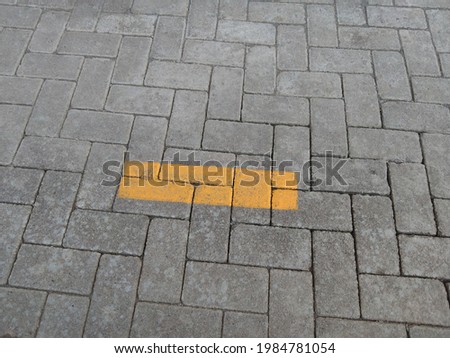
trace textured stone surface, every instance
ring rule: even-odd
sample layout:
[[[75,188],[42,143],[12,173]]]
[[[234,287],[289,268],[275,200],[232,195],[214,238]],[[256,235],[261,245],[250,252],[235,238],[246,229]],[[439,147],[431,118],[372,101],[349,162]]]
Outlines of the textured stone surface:
[[[268,320],[267,316],[263,315],[228,311],[224,313],[223,330],[223,338],[263,338],[267,337],[268,324]]]
[[[6,105],[0,105],[0,127],[2,131],[0,135],[1,142],[0,147],[0,164],[5,165],[11,164],[12,161],[22,138],[27,122],[31,112],[30,108],[24,106]]]
[[[0,167],[0,201],[8,203],[25,204],[33,204],[44,172],[39,170],[18,168],[6,167]]]
[[[381,323],[368,321],[352,320],[348,320],[336,318],[317,318],[317,337],[328,338],[403,338],[407,338],[405,326],[401,324]]]

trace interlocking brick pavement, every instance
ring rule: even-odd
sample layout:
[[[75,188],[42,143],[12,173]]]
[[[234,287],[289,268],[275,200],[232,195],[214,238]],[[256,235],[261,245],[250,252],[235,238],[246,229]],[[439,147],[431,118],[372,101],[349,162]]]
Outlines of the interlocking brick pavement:
[[[34,337],[450,337],[450,16],[450,0],[51,0],[0,0],[0,336]],[[236,161],[251,161],[253,168],[265,169],[265,160],[292,161],[292,169],[322,182],[318,185],[301,180],[292,190],[298,190],[298,211],[194,204],[200,189],[193,188],[190,203],[134,200],[118,197],[117,186],[100,185],[107,178],[102,165],[111,160],[119,171],[126,151],[132,160],[159,162],[193,154],[203,164],[211,159],[234,167]],[[333,157],[347,160],[340,173],[348,185],[335,181],[327,184],[325,170],[329,151]],[[286,197],[286,190],[276,189],[270,199],[274,207]],[[301,171],[311,158],[319,168]]]

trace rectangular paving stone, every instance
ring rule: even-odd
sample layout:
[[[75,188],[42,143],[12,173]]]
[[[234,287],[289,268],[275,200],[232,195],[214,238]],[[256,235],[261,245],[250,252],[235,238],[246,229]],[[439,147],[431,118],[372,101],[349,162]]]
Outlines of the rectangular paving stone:
[[[144,245],[148,224],[148,218],[141,215],[131,215],[105,212],[82,210],[76,210],[72,214],[64,241],[64,246],[74,248],[112,253],[132,255],[140,256],[144,249]]]
[[[42,79],[25,78],[4,76],[0,76],[0,102],[3,103],[17,104],[32,105],[34,102],[37,96],[42,83]],[[11,88],[14,88],[14,91],[11,91]]]
[[[24,138],[19,148],[14,161],[15,165],[41,169],[56,170],[61,170],[78,172],[82,172],[89,152],[90,146],[89,142],[57,138],[28,136]]]
[[[280,94],[285,95],[308,97],[315,97],[338,98],[342,97],[341,80],[339,74],[314,72],[281,72],[278,76],[278,90]]]
[[[67,25],[67,29],[73,31],[88,31],[93,32],[97,23],[100,13],[102,9],[102,4],[110,2],[103,0],[98,1],[96,0],[77,0],[73,10],[68,24]]]
[[[450,29],[448,25],[450,18],[450,11],[446,10],[427,10],[426,14],[430,25],[431,32],[437,51],[442,52],[450,52]]]
[[[398,162],[421,162],[422,158],[419,137],[416,133],[412,132],[398,131],[382,129],[356,128],[349,128],[348,131],[350,147],[350,157],[355,158],[382,159],[384,160]]]
[[[374,26],[396,28],[425,29],[427,28],[427,23],[424,11],[422,9],[414,8],[389,7],[375,6],[367,6],[367,17],[369,26]]]
[[[313,232],[313,239],[314,286],[315,291],[316,314],[320,315],[340,317],[359,318],[360,314],[358,290],[358,283],[356,271],[354,241],[352,236],[347,233],[325,232]]]
[[[415,77],[412,77],[412,84],[416,101],[421,102],[425,102],[443,104],[450,104],[450,99],[448,95],[450,88],[450,79],[446,78]]]
[[[65,120],[76,85],[74,82],[55,80],[46,80],[43,85],[35,104],[26,128],[26,135],[32,135],[56,137],[60,134],[60,131]]]
[[[246,313],[227,311],[224,313],[223,324],[223,338],[266,338],[268,329],[268,320],[267,316],[259,314]]]
[[[396,5],[398,6],[425,7],[446,8],[450,8],[450,4],[445,0],[396,0]]]
[[[245,46],[241,44],[231,43],[216,41],[190,40],[186,40],[184,46],[183,61],[187,62],[191,62],[204,64],[224,66],[243,67],[245,54]]]
[[[372,67],[370,53],[369,51],[361,50],[342,49],[324,48],[311,48],[309,53],[310,59],[310,68],[312,71],[323,72],[336,72],[359,73],[372,73]]]
[[[189,9],[187,20],[186,36],[190,38],[207,39],[213,39],[216,31],[217,19],[219,0],[212,0],[205,2],[202,0],[190,0]]]
[[[220,264],[197,262],[189,261],[186,266],[185,279],[182,300],[184,304],[235,310],[240,310],[263,313],[268,311],[268,291],[269,275],[267,269]]]
[[[141,265],[140,259],[131,257],[104,255],[100,261],[88,314],[84,333],[84,337],[119,337],[123,338],[128,337],[131,326]]]
[[[330,5],[307,5],[308,23],[308,42],[310,46],[338,47],[337,28],[335,14],[335,8]]]
[[[440,59],[443,75],[445,77],[450,77],[450,54],[440,54]]]
[[[148,68],[147,75],[145,79],[145,86],[166,87],[180,89],[203,90],[208,90],[210,78],[211,70],[209,66],[194,64],[177,63],[158,61],[150,61]]]
[[[42,179],[44,172],[39,170],[8,167],[0,167],[0,201],[4,202],[20,204],[33,204],[35,200],[35,197]]]
[[[437,56],[435,51],[430,33],[428,31],[412,30],[400,30],[400,35],[407,65],[410,75],[421,75],[440,76],[440,73]]]
[[[244,74],[244,70],[242,69],[221,67],[215,67],[212,74],[210,90],[209,91],[208,114],[208,118],[217,119],[239,120],[241,116],[241,105],[243,88]]]
[[[406,338],[407,334],[405,326],[401,324],[397,324],[357,320],[349,320],[337,318],[325,318],[319,317],[316,321],[316,333],[317,337],[326,338],[396,338]]]
[[[96,28],[97,31],[101,33],[113,33],[125,35],[131,35],[152,36],[154,32],[157,16],[129,14],[102,14],[99,19]]]
[[[46,246],[23,244],[20,249],[9,280],[10,285],[14,285],[37,289],[88,295],[90,293],[96,270],[99,257],[98,253],[66,249]]]
[[[229,152],[235,152],[253,154],[263,154],[272,152],[272,134],[273,130],[271,125],[246,123],[236,123],[224,121],[212,120],[206,121],[203,140],[203,148],[208,149]]]
[[[353,214],[355,230],[356,248],[359,272],[366,273],[399,275],[399,259],[392,205],[391,200],[386,197],[366,196],[358,195],[353,197]]]
[[[12,29],[6,28],[0,32],[0,50],[2,54],[0,61],[0,74],[7,75],[14,75],[26,50],[27,46],[32,34],[32,32],[28,30],[16,29]]]
[[[17,3],[23,5],[40,6],[40,7],[52,9],[53,8],[68,10],[69,10],[73,9],[75,4],[76,0],[65,0],[61,1],[57,0],[17,0]]]
[[[432,235],[436,234],[436,227],[434,219],[433,209],[428,188],[427,175],[425,168],[422,164],[390,164],[389,168],[391,185],[392,189],[397,231],[404,233],[431,234]]]
[[[65,32],[58,46],[58,53],[67,54],[76,54],[88,56],[109,57],[116,57],[118,52],[121,36],[117,34],[96,33],[88,32]]]
[[[370,27],[355,27],[339,26],[338,32],[339,34],[339,47],[360,49],[383,50],[400,50],[401,47],[398,32],[393,29]]]
[[[114,72],[111,83],[143,85],[147,67],[149,54],[153,39],[144,37],[129,37],[127,36],[123,38],[115,66]]]
[[[24,237],[25,242],[49,245],[61,245],[66,229],[70,214],[71,213],[81,178],[81,174],[73,173],[47,171],[45,175],[30,218]]]
[[[240,20],[246,20],[247,18],[248,0],[220,0],[219,11],[219,19]]]
[[[142,201],[131,199],[127,199],[117,198],[114,203],[113,211],[123,213],[143,214],[145,215],[162,217],[166,218],[189,219],[191,211],[191,203],[179,203],[155,201]]]
[[[76,80],[80,71],[83,58],[79,56],[70,56],[51,54],[27,53],[24,57],[20,66],[17,72],[19,76],[34,77],[58,79]]]
[[[189,226],[189,221],[158,219],[153,219],[150,225],[148,233],[148,238],[144,255],[144,263],[139,285],[139,299],[151,301],[171,303],[180,303],[184,272]]]
[[[313,282],[311,272],[301,272],[278,270],[272,270],[270,274],[270,293],[269,316],[269,337],[314,337]]]
[[[180,306],[156,304],[152,303],[139,302],[136,307],[131,333],[131,337],[162,337],[170,338],[175,336],[188,338],[199,337],[220,337],[222,324],[222,312],[217,310],[213,310]]]
[[[13,27],[33,29],[35,28],[39,20],[41,14],[41,10],[37,8],[33,8],[25,7],[14,6],[0,5],[0,26],[9,27]]]
[[[128,151],[130,155],[131,160],[150,161],[160,162],[162,160],[167,129],[167,120],[163,118],[137,116],[135,119],[128,147]]]
[[[375,320],[385,320],[399,322],[417,323],[441,325],[450,325],[450,314],[448,306],[447,296],[444,285],[437,280],[416,278],[388,276],[360,275],[361,304],[362,316],[365,318]]]
[[[436,215],[436,219],[438,224],[438,229],[439,235],[444,236],[450,237],[450,201],[448,200],[434,199],[434,206]]]
[[[380,109],[378,99],[378,95],[375,82],[372,76],[363,74],[343,74],[343,81],[344,93],[346,108],[346,118],[348,126],[369,127],[381,127]]]
[[[383,99],[393,99],[411,101],[411,91],[404,61],[402,56],[399,52],[394,52],[384,51],[386,52],[375,51],[373,53],[373,57],[375,72],[379,95]]]
[[[166,0],[155,0],[150,2],[147,0],[135,0],[133,4],[132,11],[134,13],[142,13],[163,15],[186,16],[188,9],[189,4],[189,0],[172,0],[169,2]]]
[[[253,44],[268,45],[274,45],[276,38],[276,29],[272,24],[253,22],[228,20],[219,20],[217,28],[217,34],[216,39],[221,41],[232,42],[237,42]]]
[[[251,93],[265,93],[270,94],[274,92],[276,85],[276,53],[275,48],[271,47],[256,46],[248,49],[246,58],[245,71],[244,91]]]
[[[256,2],[249,2],[248,17],[250,21],[261,22],[272,22],[284,24],[305,24],[306,18],[304,5],[291,3]]]
[[[331,151],[333,156],[341,156],[346,157],[348,153],[347,136],[344,103],[342,100],[334,99],[311,99],[311,138],[312,142],[311,149],[313,155],[320,155],[325,154],[326,151]]]
[[[5,165],[10,165],[18,148],[23,136],[24,130],[31,112],[31,108],[25,106],[7,105],[0,105],[0,126],[1,130],[0,135],[0,164]]]
[[[449,338],[450,336],[450,329],[448,328],[431,327],[423,326],[413,326],[409,328],[409,333],[411,338]]]
[[[158,20],[157,26],[155,31],[154,40],[151,51],[151,57],[156,59],[169,60],[180,60],[183,46],[186,22],[184,18],[164,16],[160,16]]]
[[[61,11],[48,11],[43,14],[35,31],[29,45],[30,52],[39,52],[52,53],[56,51],[59,42],[69,18],[70,13]]]
[[[366,21],[365,14],[367,2],[360,0],[336,0],[336,12],[339,25],[365,25]]]
[[[164,116],[169,116],[170,114],[174,95],[174,91],[170,89],[153,88],[149,88],[141,86],[135,86],[113,85],[110,90],[105,107],[108,110],[114,112],[131,113],[147,115]]]
[[[304,270],[309,270],[311,266],[311,236],[309,231],[294,229],[268,227],[241,224],[234,226],[231,233],[229,262],[239,264],[257,266],[291,269]]]
[[[102,7],[103,12],[124,13],[131,11],[133,0],[109,0],[103,4],[103,9]]]
[[[450,184],[448,180],[448,175],[450,175],[450,160],[447,154],[450,149],[450,137],[445,135],[433,134],[424,134],[422,138],[423,140],[423,145],[425,161],[429,178],[430,189],[433,197],[444,198],[450,199]]]
[[[90,58],[84,60],[83,68],[79,77],[76,89],[71,103],[73,108],[94,109],[102,109],[104,106],[110,85],[110,82],[114,67],[114,61],[107,59],[88,59]]]
[[[279,25],[277,33],[277,65],[279,70],[306,70],[308,66],[308,60],[307,43],[305,29],[303,26],[286,25]]]
[[[1,229],[0,234],[0,243],[2,247],[0,254],[0,284],[6,284],[16,256],[17,252],[22,241],[22,236],[28,221],[31,210],[30,206],[23,206],[0,203],[0,225]]]

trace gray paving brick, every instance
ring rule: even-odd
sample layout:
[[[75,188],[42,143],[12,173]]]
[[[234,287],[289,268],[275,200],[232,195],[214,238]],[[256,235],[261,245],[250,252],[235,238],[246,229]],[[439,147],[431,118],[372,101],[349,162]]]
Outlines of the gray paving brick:
[[[381,129],[357,128],[349,128],[348,132],[350,141],[350,157],[355,158],[382,159],[384,160],[398,162],[422,162],[422,155],[420,146],[419,137],[416,133],[412,132],[397,131]]]
[[[44,173],[39,170],[27,169],[8,167],[0,167],[0,201],[19,204],[33,204],[42,178]]]
[[[124,37],[122,42],[116,62],[114,73],[112,79],[112,83],[132,84],[139,85],[143,84],[147,66],[149,53],[152,42],[152,38],[140,37]]]
[[[41,14],[41,10],[36,8],[21,7],[17,6],[12,6],[0,5],[0,26],[9,27],[13,27],[33,29],[35,28],[39,20]]]
[[[282,226],[302,228],[324,230],[352,231],[352,223],[351,216],[350,199],[348,195],[344,194],[313,192],[298,192],[298,206],[299,210],[291,210],[287,211],[281,210],[272,210],[272,221],[274,226]],[[275,193],[275,200],[277,190]]]
[[[312,71],[325,72],[338,72],[361,73],[372,73],[372,68],[371,59],[369,51],[361,50],[342,49],[322,48],[310,48],[310,68]]]
[[[160,16],[157,25],[151,52],[151,57],[156,59],[169,60],[180,60],[183,46],[186,22],[184,18],[176,17]]]
[[[268,319],[265,315],[246,313],[236,312],[228,311],[230,312],[225,312],[223,322],[223,338],[263,338],[267,337],[268,323]]]
[[[306,17],[304,5],[300,4],[290,3],[256,2],[249,2],[248,17],[250,21],[261,22],[270,22],[286,24],[304,24],[306,21],[305,17]]]
[[[409,333],[411,338],[450,338],[450,329],[446,328],[431,327],[423,326],[413,326],[409,328]]]
[[[187,27],[186,34],[188,38],[209,39],[213,39],[215,35],[217,23],[217,17],[219,2],[219,0],[212,0],[205,2],[202,0],[191,0],[190,2],[187,20]]]
[[[252,93],[265,93],[270,94],[274,92],[276,84],[276,52],[274,47],[258,46],[256,47],[252,47],[248,49],[246,59],[246,65],[244,87],[244,91]]]
[[[247,16],[248,0],[220,0],[219,11],[219,19],[240,20],[246,20]]]
[[[102,0],[98,1],[94,0],[77,0],[73,10],[68,24],[67,25],[67,30],[80,31],[93,31],[97,23],[102,8],[102,4],[109,1]]]
[[[252,44],[269,45],[274,45],[276,38],[276,28],[271,24],[229,20],[220,20],[218,23],[216,39],[228,42],[239,42]]]
[[[433,38],[437,51],[442,52],[450,52],[450,29],[448,25],[450,18],[450,11],[446,10],[427,10],[427,15],[430,26],[431,31]]]
[[[106,1],[103,5],[102,11],[104,12],[123,13],[129,12],[132,8],[133,0],[108,0],[110,1]]]
[[[170,115],[174,94],[174,91],[170,89],[150,88],[145,87],[117,85],[111,86],[105,108],[110,111],[117,112],[142,114],[145,115],[166,116]]]
[[[59,42],[69,18],[70,13],[61,11],[48,11],[43,14],[35,31],[29,45],[30,52],[39,52],[52,53],[56,51]]]
[[[37,97],[39,90],[43,81],[40,79],[14,77],[0,76],[0,102],[3,103],[17,104],[32,105]],[[14,88],[14,91],[11,91],[11,88]]]
[[[58,53],[67,54],[76,54],[89,56],[108,57],[116,57],[118,52],[121,36],[117,34],[96,33],[86,32],[65,32],[58,46]]]
[[[309,232],[304,230],[281,228],[275,228],[241,224],[234,227],[231,233],[230,250],[230,263],[268,267],[304,270],[309,270],[311,266],[311,237]]]
[[[403,233],[429,234],[434,235],[436,232],[436,228],[430,194],[428,187],[426,170],[424,166],[420,164],[408,164],[390,164],[389,168],[391,185],[392,189],[397,231]]]
[[[335,14],[335,10],[333,6],[325,5],[317,5],[307,5],[308,23],[308,42],[310,46],[318,46],[337,47],[338,45],[337,28]]]
[[[231,265],[195,262],[189,261],[186,266],[185,280],[182,299],[183,303],[198,306],[247,311],[265,313],[268,308],[268,289],[269,275],[267,269],[262,268],[244,267]]]
[[[105,103],[109,88],[114,66],[114,61],[107,59],[85,59],[83,66],[71,104],[73,108],[94,109],[102,109]]]
[[[358,282],[356,272],[354,241],[353,237],[349,234],[345,233],[327,232],[313,232],[313,239],[314,284],[316,305],[316,313],[319,315],[354,318],[359,318],[360,312],[358,290]]]
[[[0,287],[0,302],[2,309],[2,314],[0,320],[0,336],[21,337],[34,337],[39,321],[43,306],[44,306],[46,298],[46,293],[44,292],[24,290],[4,287]]]
[[[117,212],[126,213],[142,214],[152,216],[168,218],[187,219],[190,217],[191,209],[191,203],[179,203],[156,201],[139,201],[131,199],[127,199],[117,198],[114,203],[113,210]]]
[[[308,97],[317,97],[338,98],[342,97],[341,79],[338,74],[313,72],[281,72],[278,77],[278,90],[280,94],[285,95]]]
[[[442,70],[444,77],[450,77],[450,54],[440,54],[440,59]]]
[[[186,16],[187,14],[189,4],[189,0],[172,0],[169,2],[166,0],[155,0],[150,2],[146,0],[135,0],[133,4],[132,11],[134,13],[143,13],[152,14],[165,15]]]
[[[401,322],[418,323],[442,325],[449,325],[450,321],[450,313],[444,285],[437,280],[416,278],[386,276],[364,275],[360,275],[361,304],[362,316],[367,319],[382,320]]]
[[[386,50],[400,50],[401,47],[398,33],[395,29],[390,29],[371,27],[353,27],[339,26],[338,33],[339,31],[339,41],[340,47],[343,47],[359,49]]]
[[[277,33],[277,61],[278,69],[283,70],[306,70],[308,66],[308,60],[307,43],[305,29],[303,26],[283,25],[279,25]]]
[[[47,171],[44,177],[24,237],[24,241],[32,243],[52,245],[61,245],[66,228],[81,178],[80,174],[75,173],[57,172]]]
[[[146,117],[136,116],[128,147],[128,151],[132,160],[149,161],[153,161],[160,162],[162,159],[167,129],[167,120],[163,118]]]
[[[49,294],[37,333],[37,337],[42,338],[80,338],[82,335],[84,324],[89,305],[89,298],[85,297],[54,294]]]
[[[185,43],[183,55],[183,61],[188,62],[194,62],[204,64],[226,66],[243,67],[245,54],[245,46],[241,44],[231,43],[217,41],[187,40]]]
[[[450,201],[446,200],[434,199],[434,206],[436,214],[436,218],[438,225],[438,231],[441,236],[446,236],[450,237]]]
[[[79,56],[70,56],[50,54],[31,53],[27,53],[24,57],[20,66],[17,72],[20,76],[34,77],[58,79],[76,80],[80,71],[83,58]]]
[[[264,154],[272,151],[272,127],[264,124],[240,123],[236,123],[224,121],[206,120],[203,142],[203,148],[208,149],[229,152],[236,152],[252,154]]]
[[[133,35],[152,36],[154,32],[157,16],[129,14],[102,14],[99,19],[96,28],[98,32],[105,33],[113,33],[125,35]]]
[[[425,7],[446,8],[450,8],[450,4],[448,4],[448,2],[444,0],[396,0],[396,5],[398,6]]]
[[[378,99],[378,94],[373,76],[361,74],[345,74],[343,77],[343,83],[346,108],[346,117],[348,126],[369,127],[381,127],[380,110]]]
[[[9,280],[9,285],[31,288],[81,294],[89,294],[93,283],[98,261],[100,255],[97,253],[73,250],[46,246],[23,244],[20,249]]]
[[[216,152],[212,151],[198,150],[183,149],[173,148],[167,148],[165,151],[163,160],[166,162],[176,163],[178,162],[176,156],[179,155],[179,160],[183,163],[189,163],[189,165],[199,165],[198,163],[205,166],[210,165],[214,162],[216,166],[230,167],[234,167],[236,164],[236,156],[231,153]],[[197,164],[191,160],[192,158],[196,160]]]
[[[362,0],[336,0],[336,12],[339,25],[366,25],[365,8],[366,2]]]
[[[131,326],[141,265],[140,259],[131,257],[104,255],[100,261],[86,323],[84,337],[128,337]]]
[[[3,249],[0,253],[0,284],[6,284],[16,255],[22,240],[22,235],[28,220],[31,210],[31,208],[27,206],[23,206],[0,203],[0,243]]]
[[[70,10],[74,8],[74,3],[75,5],[76,0],[62,0],[64,1],[56,0],[17,0],[17,3],[21,5],[39,6],[44,8],[55,9],[59,9]]]
[[[356,248],[359,272],[366,273],[399,275],[399,259],[393,212],[391,200],[385,197],[365,196],[353,196],[353,213],[355,230]]]
[[[220,337],[221,333],[222,319],[222,312],[216,310],[212,310],[179,306],[174,306],[140,302],[137,304],[131,334],[132,337],[161,337],[159,338],[180,337],[190,338],[197,337]]]
[[[46,80],[43,85],[36,102],[26,128],[26,135],[32,135],[57,137],[59,134],[65,120],[76,85],[74,82],[55,80]]]
[[[376,6],[367,6],[367,12],[368,22],[369,26],[373,26],[397,28],[427,29],[427,24],[425,14],[422,9],[414,8],[386,7]]]
[[[90,144],[84,141],[77,141],[66,139],[42,137],[29,136],[24,138],[19,148],[15,158],[14,163],[16,165],[34,168],[54,170],[62,170],[79,172],[83,171],[84,166],[89,152]]]
[[[402,338],[406,338],[407,336],[405,325],[399,324],[386,323],[358,320],[350,320],[335,318],[325,318],[319,317],[316,322],[317,322],[316,330],[317,337],[326,338]]]
[[[7,75],[14,75],[17,69],[24,54],[31,36],[32,32],[28,30],[16,29],[9,29],[7,28],[0,32],[0,50],[2,54],[0,61],[0,74]]]
[[[405,55],[407,65],[410,75],[421,75],[440,76],[440,73],[437,56],[435,51],[430,33],[428,31],[412,30],[401,30],[400,35]]]
[[[174,303],[180,303],[186,254],[186,246],[188,238],[189,222],[179,220],[153,219],[149,227],[148,236],[144,257],[144,263],[139,285],[139,299],[157,302]]]
[[[0,146],[0,164],[7,165],[11,164],[11,163],[22,138],[24,130],[31,112],[31,108],[23,106],[9,105],[0,105]]]
[[[450,100],[448,95],[447,95],[450,90],[450,79],[444,78],[417,77],[416,77],[412,77],[412,84],[416,101],[421,102],[425,102],[443,104],[450,104]]]

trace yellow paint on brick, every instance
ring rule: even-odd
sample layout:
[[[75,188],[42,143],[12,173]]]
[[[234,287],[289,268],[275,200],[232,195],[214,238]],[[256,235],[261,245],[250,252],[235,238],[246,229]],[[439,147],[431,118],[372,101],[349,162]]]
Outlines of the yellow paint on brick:
[[[265,170],[252,170],[252,175],[249,175],[249,171],[245,169],[236,169],[236,176],[234,185],[233,206],[251,208],[262,208],[271,209],[271,183],[270,172]]]
[[[276,189],[273,191],[272,204],[272,208],[275,210],[298,210],[298,190],[290,190]]]
[[[225,186],[212,186],[204,185],[196,188],[194,199],[194,204],[200,204],[222,206],[231,206],[232,200],[232,188]]]

